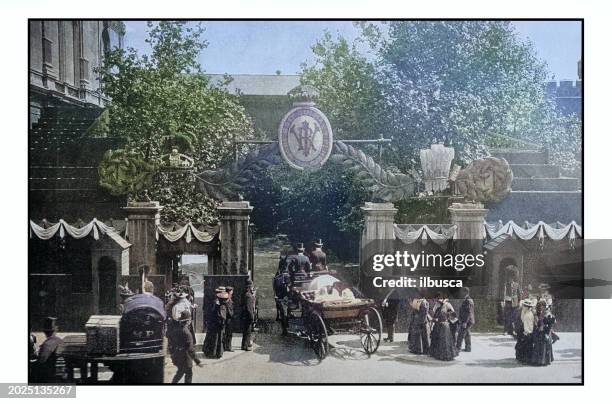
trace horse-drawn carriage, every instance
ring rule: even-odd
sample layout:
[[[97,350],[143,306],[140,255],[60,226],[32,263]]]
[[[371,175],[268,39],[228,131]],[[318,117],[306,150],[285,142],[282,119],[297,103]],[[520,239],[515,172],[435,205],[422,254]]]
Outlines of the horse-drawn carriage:
[[[369,355],[377,351],[382,337],[382,320],[374,300],[365,297],[355,288],[345,282],[339,280],[326,271],[297,274],[290,274],[280,271],[275,278],[274,286],[278,315],[282,325],[284,335],[293,335],[305,339],[319,359],[324,359],[328,354],[330,347],[328,336],[336,334],[355,334],[359,336],[361,344],[365,352]]]

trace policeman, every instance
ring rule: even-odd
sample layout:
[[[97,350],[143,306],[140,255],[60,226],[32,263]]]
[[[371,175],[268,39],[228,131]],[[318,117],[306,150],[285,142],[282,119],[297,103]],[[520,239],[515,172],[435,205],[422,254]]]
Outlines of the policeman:
[[[322,251],[323,243],[321,239],[314,243],[315,249],[311,252],[310,257],[311,264],[315,271],[326,271],[327,267],[326,254]]]

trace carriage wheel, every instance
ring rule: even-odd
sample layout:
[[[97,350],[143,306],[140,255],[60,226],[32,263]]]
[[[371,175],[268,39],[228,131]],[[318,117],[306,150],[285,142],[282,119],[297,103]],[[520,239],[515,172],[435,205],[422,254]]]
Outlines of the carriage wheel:
[[[359,332],[361,344],[366,353],[370,355],[376,352],[380,344],[382,337],[382,320],[378,311],[375,308],[371,307],[364,310],[360,313],[360,317]]]
[[[324,321],[318,313],[312,313],[310,320],[310,331],[309,338],[313,349],[318,359],[320,360],[324,359],[327,355],[329,351],[328,335]]]

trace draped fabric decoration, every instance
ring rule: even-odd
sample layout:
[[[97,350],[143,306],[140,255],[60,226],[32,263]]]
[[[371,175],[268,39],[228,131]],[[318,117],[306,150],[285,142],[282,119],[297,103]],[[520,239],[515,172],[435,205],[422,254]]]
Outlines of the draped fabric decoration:
[[[176,225],[165,227],[159,224],[157,228],[156,238],[159,239],[160,234],[167,240],[172,243],[184,238],[186,243],[190,243],[194,238],[203,243],[207,243],[213,240],[218,232],[218,227],[207,227],[203,230],[200,230],[193,225],[191,221],[178,229]]]
[[[92,221],[81,227],[73,226],[61,219],[57,223],[51,224],[47,227],[41,226],[30,219],[30,228],[29,235],[31,239],[35,235],[42,240],[49,240],[59,233],[61,239],[65,238],[66,234],[76,239],[83,239],[91,234],[95,240],[100,240],[100,234],[108,236],[116,242],[123,248],[127,248],[131,245],[118,234],[114,228],[94,218]]]
[[[556,241],[568,238],[571,246],[574,246],[576,238],[582,238],[582,228],[573,221],[566,225],[558,222],[551,224],[547,224],[541,221],[536,224],[525,222],[525,226],[520,226],[512,221],[510,221],[504,224],[500,221],[494,224],[484,223],[485,233],[488,238],[493,239],[503,234],[508,234],[517,237],[522,240],[530,240],[536,237],[543,243],[545,237]]]
[[[415,225],[416,224],[395,224],[394,229],[395,237],[408,245],[420,240],[424,245],[430,240],[438,245],[442,245],[454,238],[456,227],[455,225],[445,224]]]

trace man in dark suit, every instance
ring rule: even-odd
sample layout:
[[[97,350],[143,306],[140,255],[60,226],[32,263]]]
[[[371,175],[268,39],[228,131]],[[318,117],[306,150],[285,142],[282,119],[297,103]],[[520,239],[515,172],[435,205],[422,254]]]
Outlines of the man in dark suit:
[[[233,335],[232,326],[232,319],[234,314],[233,301],[233,287],[227,286],[225,289],[228,294],[228,298],[226,302],[226,306],[227,308],[225,324],[224,343],[224,351],[233,352],[232,347],[232,339]]]
[[[251,329],[252,325],[255,321],[256,311],[256,298],[255,291],[253,287],[253,283],[251,279],[246,279],[245,306],[242,311],[242,338],[241,349],[247,351],[251,351],[252,342],[251,341]]]
[[[181,313],[179,319],[180,327],[176,327],[168,336],[172,343],[168,345],[171,347],[170,353],[173,364],[177,367],[177,372],[173,378],[171,383],[176,384],[185,376],[185,384],[191,384],[193,375],[193,362],[195,361],[198,367],[202,366],[199,358],[197,357],[190,329],[191,313],[188,309]]]
[[[44,320],[43,330],[47,338],[41,345],[38,354],[37,360],[35,365],[34,382],[43,383],[54,383],[58,381],[56,373],[56,361],[63,345],[63,340],[59,337],[56,334],[58,328],[56,324],[56,318],[52,317],[49,317]]]
[[[465,286],[462,290],[464,295],[464,299],[459,310],[459,331],[457,339],[457,350],[460,350],[464,339],[465,339],[465,352],[471,352],[471,337],[470,328],[475,324],[474,302],[469,295],[469,288]]]
[[[314,243],[315,249],[311,252],[310,257],[310,262],[314,271],[326,271],[327,267],[326,254],[322,251],[323,243],[321,239]]]

